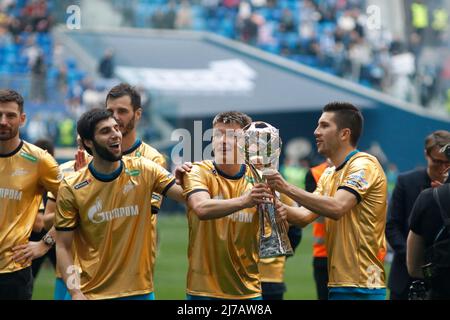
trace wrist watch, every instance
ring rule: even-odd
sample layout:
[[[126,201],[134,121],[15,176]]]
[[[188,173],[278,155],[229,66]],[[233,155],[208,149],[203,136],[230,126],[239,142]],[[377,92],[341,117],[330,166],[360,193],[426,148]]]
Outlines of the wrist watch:
[[[42,240],[45,244],[49,246],[53,246],[54,245],[56,241],[54,239],[50,234],[46,234],[42,239]]]

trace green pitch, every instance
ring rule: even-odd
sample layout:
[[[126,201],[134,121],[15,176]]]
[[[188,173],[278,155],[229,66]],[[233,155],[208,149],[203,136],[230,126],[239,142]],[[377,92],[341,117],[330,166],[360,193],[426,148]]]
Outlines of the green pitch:
[[[167,299],[185,299],[185,289],[187,265],[187,242],[188,238],[187,225],[187,221],[184,215],[161,215],[158,222],[158,229],[160,233],[160,245],[156,262],[155,279],[155,291],[156,299],[162,300]],[[309,299],[316,300],[316,295],[312,271],[312,228],[308,227],[303,230],[303,238],[294,256],[287,260],[285,278],[288,291],[285,295],[285,299]],[[54,279],[54,270],[44,264],[36,280],[33,295],[33,299],[53,299]]]

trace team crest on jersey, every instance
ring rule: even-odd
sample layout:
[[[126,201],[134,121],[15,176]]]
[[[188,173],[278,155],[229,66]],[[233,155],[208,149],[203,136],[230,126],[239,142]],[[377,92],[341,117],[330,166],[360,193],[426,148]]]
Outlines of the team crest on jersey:
[[[355,187],[359,190],[363,190],[361,191],[367,190],[369,184],[365,177],[365,170],[361,170],[357,172],[352,174],[351,174],[345,183],[348,185],[351,185]]]
[[[139,151],[138,150],[135,154],[136,157],[141,157],[142,155],[143,154]]]
[[[84,182],[78,183],[78,184],[74,186],[74,190],[75,189],[77,190],[82,188],[88,185],[91,181],[91,179],[87,179],[83,181]]]

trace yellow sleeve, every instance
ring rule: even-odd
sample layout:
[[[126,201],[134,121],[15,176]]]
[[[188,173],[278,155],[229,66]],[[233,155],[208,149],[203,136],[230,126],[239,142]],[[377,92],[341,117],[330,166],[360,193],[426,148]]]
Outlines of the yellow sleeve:
[[[199,165],[194,163],[194,164],[190,172],[186,173],[183,180],[183,194],[186,199],[193,193],[201,191],[205,191],[209,193],[209,189],[207,181],[207,175],[204,169]]]
[[[69,231],[77,228],[79,223],[79,218],[78,209],[76,205],[73,193],[68,185],[64,179],[61,184],[57,198],[56,204],[55,221],[55,229],[59,231]]]
[[[45,152],[43,157],[40,158],[39,163],[39,183],[43,186],[45,190],[52,192],[55,195],[57,195],[59,185],[63,177],[61,173],[60,169],[55,159],[49,154]]]
[[[347,174],[342,183],[338,188],[346,190],[354,194],[358,201],[359,202],[364,198],[367,193],[378,177],[377,166],[369,159],[365,158],[357,158],[351,163]]]
[[[324,174],[323,173],[317,182],[316,188],[313,194],[319,195],[323,195],[323,186],[325,178],[326,175]],[[327,168],[326,170],[328,170]]]
[[[167,192],[174,183],[175,185],[175,178],[171,173],[161,166],[152,161],[142,158],[143,166],[147,169],[144,171],[149,172],[149,177],[152,188],[151,187],[152,193],[157,193],[163,195]]]
[[[165,158],[162,154],[158,154],[160,155],[155,156],[153,160],[153,161],[161,166],[166,169],[167,169],[167,163]]]
[[[152,213],[156,214],[159,210],[161,207],[163,198],[161,194],[156,193],[152,193],[151,206]],[[167,169],[167,163],[165,157],[160,154],[155,157],[154,157],[153,161],[158,164],[162,167],[166,169]]]

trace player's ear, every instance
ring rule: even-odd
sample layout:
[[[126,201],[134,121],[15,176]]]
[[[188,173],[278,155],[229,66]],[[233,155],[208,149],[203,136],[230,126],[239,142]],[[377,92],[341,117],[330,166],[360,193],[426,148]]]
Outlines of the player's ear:
[[[345,128],[340,131],[340,135],[342,140],[350,140],[351,136],[351,130],[349,128]]]
[[[92,150],[94,146],[93,142],[92,140],[84,139],[79,139],[81,140],[81,144],[87,147]]]
[[[141,118],[142,116],[142,108],[140,108],[136,110],[135,113],[135,118],[138,122]]]
[[[27,118],[25,113],[24,112],[20,114],[19,119],[20,119],[19,126],[20,127],[22,128],[26,123]]]

